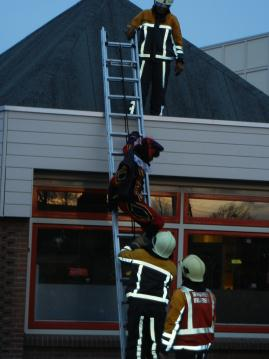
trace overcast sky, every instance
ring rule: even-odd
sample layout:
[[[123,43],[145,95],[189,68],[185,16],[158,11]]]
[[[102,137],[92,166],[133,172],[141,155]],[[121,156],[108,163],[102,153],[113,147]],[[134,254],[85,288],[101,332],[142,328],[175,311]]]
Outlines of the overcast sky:
[[[184,0],[175,0],[171,9],[180,20],[183,36],[195,45],[200,47],[259,34],[269,32],[269,0]],[[78,0],[0,0],[0,54],[12,46],[32,32],[62,12],[78,2]],[[135,4],[144,9],[152,6],[153,0],[132,0]]]

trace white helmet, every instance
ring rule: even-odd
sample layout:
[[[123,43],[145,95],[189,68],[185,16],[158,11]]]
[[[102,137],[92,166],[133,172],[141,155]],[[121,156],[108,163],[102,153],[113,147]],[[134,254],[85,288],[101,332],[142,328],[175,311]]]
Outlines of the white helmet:
[[[165,5],[170,6],[173,4],[173,0],[155,0],[154,3],[157,4]]]
[[[173,251],[176,245],[176,241],[174,237],[170,231],[161,231],[156,234],[156,236],[152,238],[153,248],[153,252],[163,258],[169,258]]]
[[[194,282],[202,282],[204,278],[205,270],[205,264],[197,255],[191,254],[190,254],[182,260],[181,265],[183,276],[189,279]]]

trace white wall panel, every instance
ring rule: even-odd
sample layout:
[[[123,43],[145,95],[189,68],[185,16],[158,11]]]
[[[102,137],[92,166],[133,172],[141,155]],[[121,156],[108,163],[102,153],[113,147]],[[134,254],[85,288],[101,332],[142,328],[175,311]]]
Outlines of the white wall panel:
[[[63,114],[48,112],[40,113],[36,110],[26,111],[22,108],[12,111],[12,108],[7,110],[8,118],[7,151],[5,161],[5,195],[4,216],[30,216],[32,205],[32,185],[34,169],[38,169],[89,172],[108,172],[105,122],[102,114],[78,113],[63,111]],[[178,177],[191,177],[197,179],[221,179],[265,181],[269,181],[269,124],[253,124],[208,120],[146,117],[145,125],[147,135],[156,138],[164,146],[165,150],[153,163],[151,167],[151,174],[156,175]]]
[[[268,66],[269,60],[269,46],[268,37],[263,37],[265,38],[255,39],[247,41],[247,67],[250,68],[264,66]]]
[[[5,177],[5,129],[4,131],[5,125],[5,112],[1,111],[0,112],[0,216],[4,215],[3,214],[4,202],[4,195]]]
[[[5,204],[5,208],[4,215],[6,217],[31,217],[32,213],[32,207],[29,205],[21,205],[13,204],[15,205]]]
[[[202,48],[204,51],[229,68],[243,78],[265,93],[269,95],[269,33],[258,35],[214,45]]]
[[[5,192],[6,191],[4,212],[5,216],[11,215],[13,210],[15,216],[25,216],[25,213],[31,213],[32,203],[32,191],[33,169],[40,169],[84,171],[92,171],[105,172],[107,169],[107,155],[105,151],[102,151],[106,142],[104,126],[104,120],[101,114],[96,117],[93,113],[87,117],[83,112],[66,111],[55,113],[49,110],[25,111],[22,107],[21,111],[8,111],[8,128],[7,139]]]
[[[224,61],[225,65],[234,71],[239,71],[245,68],[246,63],[245,48],[245,43],[238,43],[240,44],[235,44],[227,46],[224,47],[225,51],[225,56]]]
[[[22,180],[29,180],[29,178],[32,178],[33,169],[32,168],[16,167],[7,167],[6,170],[6,179],[11,180],[15,180],[18,178],[20,178]]]

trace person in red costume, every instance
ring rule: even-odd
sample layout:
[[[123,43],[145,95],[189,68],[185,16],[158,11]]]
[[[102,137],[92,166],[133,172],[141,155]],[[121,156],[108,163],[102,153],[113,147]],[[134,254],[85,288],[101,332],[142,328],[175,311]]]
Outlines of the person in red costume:
[[[154,158],[158,157],[160,153],[164,148],[156,141],[149,137],[142,138],[138,132],[134,131],[129,136],[126,144],[123,148],[124,158],[121,162],[115,174],[110,181],[108,192],[108,204],[111,211],[116,210],[119,208],[124,212],[128,213],[132,219],[140,225],[147,238],[150,239],[164,226],[164,221],[161,215],[159,214],[145,202],[143,194],[143,187],[145,174],[149,171],[150,164]]]

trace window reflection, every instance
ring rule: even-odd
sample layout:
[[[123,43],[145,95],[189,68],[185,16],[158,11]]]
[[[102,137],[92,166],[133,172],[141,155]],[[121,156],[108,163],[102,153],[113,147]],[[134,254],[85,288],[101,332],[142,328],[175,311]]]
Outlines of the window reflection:
[[[231,200],[219,199],[197,198],[188,198],[188,217],[197,218],[225,219],[255,220],[268,221],[269,217],[269,203],[260,201],[251,201]]]
[[[38,210],[45,211],[83,212],[96,212],[100,213],[108,211],[107,206],[107,198],[106,191],[94,190],[87,190],[78,192],[70,191],[56,191],[38,190]]]
[[[255,235],[233,235],[218,233],[189,234],[189,253],[194,253],[200,256],[205,262],[207,267],[206,278],[206,283],[208,287],[213,289],[218,298],[218,322],[229,323],[251,323],[268,324],[268,316],[266,319],[262,313],[267,312],[267,305],[269,298],[269,237],[263,237]],[[257,300],[257,293],[259,297],[259,305],[256,304]]]
[[[175,216],[176,214],[176,196],[156,196],[151,195],[151,205],[160,215],[165,216]]]
[[[107,195],[106,190],[98,190],[91,189],[91,190],[76,191],[44,190],[37,190],[37,208],[39,211],[64,212],[75,212],[104,213],[108,213],[107,200]],[[161,195],[151,195],[151,206],[159,213],[163,216],[176,216],[177,198],[175,195],[169,195],[165,196]]]
[[[112,237],[111,231],[99,230],[63,229],[59,228],[39,228],[37,238],[36,280],[35,297],[35,320],[46,320],[89,321],[100,321],[113,322],[117,321],[116,301]]]

